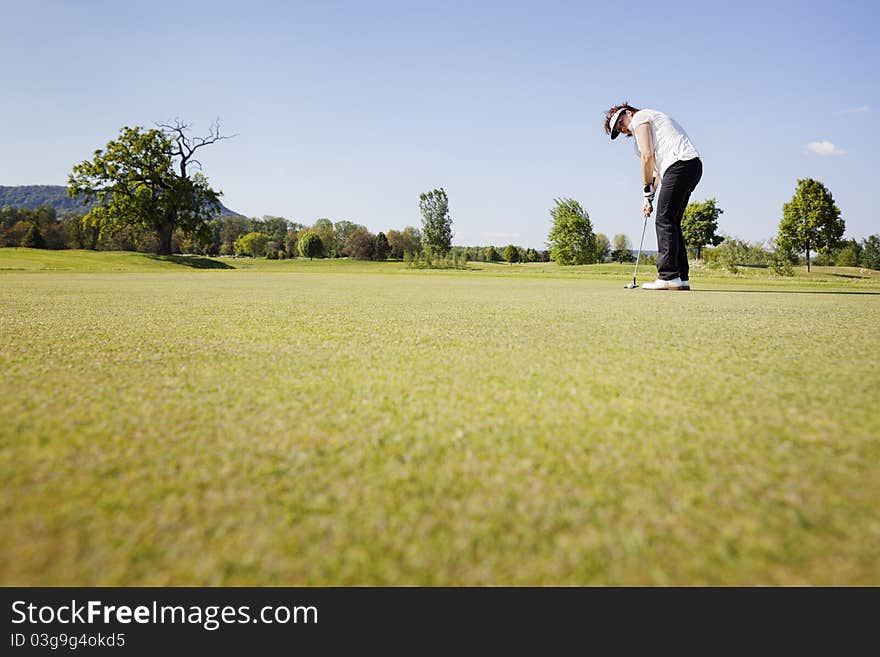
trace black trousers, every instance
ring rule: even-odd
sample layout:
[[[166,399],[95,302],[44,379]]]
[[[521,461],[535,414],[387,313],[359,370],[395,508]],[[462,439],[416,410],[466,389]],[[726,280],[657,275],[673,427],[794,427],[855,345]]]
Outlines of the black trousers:
[[[668,167],[662,179],[657,204],[657,213],[655,223],[658,247],[657,269],[659,278],[663,280],[672,280],[679,277],[683,280],[689,280],[689,267],[686,247],[681,228],[682,218],[691,194],[701,179],[702,173],[702,164],[700,158],[690,160],[678,161]]]

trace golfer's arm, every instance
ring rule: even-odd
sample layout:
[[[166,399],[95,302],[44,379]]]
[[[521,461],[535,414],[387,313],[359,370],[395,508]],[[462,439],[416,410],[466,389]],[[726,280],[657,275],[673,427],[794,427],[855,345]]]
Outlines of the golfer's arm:
[[[652,182],[656,174],[656,165],[654,153],[654,147],[650,123],[643,123],[636,128],[636,135],[639,146],[641,157],[643,176],[643,184],[647,185]],[[658,177],[657,183],[659,186],[659,176]]]

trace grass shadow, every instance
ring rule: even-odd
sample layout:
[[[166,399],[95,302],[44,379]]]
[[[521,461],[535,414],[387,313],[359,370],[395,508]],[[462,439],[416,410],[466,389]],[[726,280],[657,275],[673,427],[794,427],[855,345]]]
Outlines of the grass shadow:
[[[169,262],[197,269],[236,269],[231,265],[220,261],[198,256],[168,255],[166,256],[150,255],[149,258],[153,260]]]
[[[856,275],[847,274],[831,273],[831,276],[847,278],[848,279],[853,279],[870,280],[871,278],[870,276]]]
[[[701,289],[699,290],[692,290],[692,292],[703,293],[701,292],[738,293],[755,293],[778,294],[815,294],[838,295],[865,295],[880,296],[880,291],[845,291],[823,290],[776,290],[768,289],[764,290],[748,289]]]

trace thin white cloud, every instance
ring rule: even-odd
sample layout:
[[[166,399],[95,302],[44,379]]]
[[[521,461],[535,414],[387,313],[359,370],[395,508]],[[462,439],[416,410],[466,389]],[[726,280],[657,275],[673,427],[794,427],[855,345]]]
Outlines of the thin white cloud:
[[[839,113],[846,114],[857,114],[870,113],[871,109],[868,105],[864,105],[858,107],[846,109]]]
[[[845,155],[847,151],[838,147],[830,141],[816,141],[812,142],[809,142],[806,146],[807,151],[820,156],[834,156]]]

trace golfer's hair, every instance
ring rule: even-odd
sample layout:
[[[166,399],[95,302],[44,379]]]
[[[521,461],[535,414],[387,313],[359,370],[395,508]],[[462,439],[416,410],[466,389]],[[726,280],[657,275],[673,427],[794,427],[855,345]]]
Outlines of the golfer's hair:
[[[607,134],[611,135],[611,127],[609,124],[611,117],[621,108],[635,113],[640,110],[628,104],[625,100],[623,103],[614,106],[607,110],[604,121],[604,129]]]

